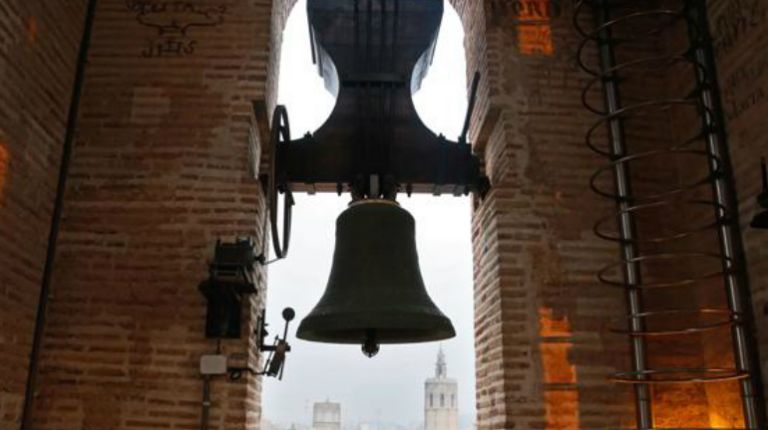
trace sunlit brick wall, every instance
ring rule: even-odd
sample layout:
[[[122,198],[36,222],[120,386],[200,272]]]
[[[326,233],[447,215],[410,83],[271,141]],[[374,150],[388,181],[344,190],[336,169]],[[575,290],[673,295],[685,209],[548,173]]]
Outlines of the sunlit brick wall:
[[[757,339],[760,351],[763,380],[768,376],[768,257],[768,232],[750,229],[748,225],[757,208],[755,198],[761,190],[759,158],[768,155],[768,64],[768,4],[762,1],[712,0],[710,4],[710,24],[715,42],[719,78],[726,120],[737,195],[741,211],[740,217],[748,267]]]
[[[473,132],[476,149],[482,153],[493,187],[487,199],[477,203],[474,220],[476,339],[478,429],[544,428],[551,429],[573,428],[612,429],[632,421],[629,391],[611,386],[605,377],[625,365],[627,340],[605,333],[604,322],[623,313],[623,296],[595,283],[594,272],[617,255],[616,245],[597,240],[591,231],[596,215],[610,210],[611,204],[595,197],[588,189],[588,179],[601,162],[583,145],[583,135],[593,118],[580,104],[580,92],[586,78],[573,61],[579,39],[572,27],[570,2],[526,1],[487,1],[483,2],[457,2],[457,8],[464,18],[469,73],[479,69],[483,76]]]
[[[248,146],[259,139],[250,101],[275,98],[274,78],[279,35],[272,27],[291,2],[276,3],[277,11],[266,1],[236,2],[221,0],[174,2],[100,0],[97,11],[82,108],[66,198],[63,223],[40,374],[35,423],[36,429],[108,429],[199,428],[203,385],[198,369],[200,355],[216,351],[216,343],[204,338],[205,301],[196,287],[205,277],[216,239],[232,240],[237,236],[255,236],[260,244],[264,208],[260,185],[253,177]],[[261,416],[261,380],[248,376],[236,382],[216,377],[212,384],[211,429],[258,429]],[[250,364],[256,367],[258,359],[250,333],[254,320],[243,326],[242,340],[223,341],[223,353],[250,356]],[[244,305],[244,315],[255,316],[266,291],[262,288],[258,297]],[[260,285],[264,287],[264,272],[259,272]]]
[[[467,28],[469,72],[479,69],[484,75],[473,131],[476,148],[483,153],[494,188],[486,200],[478,204],[474,220],[476,283],[476,325],[479,428],[611,428],[633,424],[630,390],[610,388],[604,379],[618,368],[627,368],[627,340],[606,334],[612,318],[624,314],[623,297],[616,291],[595,285],[594,274],[603,264],[617,259],[618,245],[594,239],[590,224],[611,209],[611,202],[596,199],[588,189],[588,179],[601,160],[584,147],[583,134],[596,118],[586,113],[577,99],[587,77],[575,69],[575,50],[580,37],[572,31],[570,2],[498,1],[469,4],[457,2]],[[741,221],[744,226],[755,212],[754,197],[760,189],[758,161],[765,132],[766,51],[768,14],[762,2],[719,0],[710,3],[736,181],[742,208]],[[658,426],[740,426],[741,420],[736,383],[689,386],[671,386],[653,390]],[[693,337],[659,342],[650,351],[653,366],[690,365],[732,366],[727,330],[716,341]],[[765,358],[766,299],[762,258],[766,233],[744,230],[759,342]],[[691,129],[690,118],[673,121],[658,115],[642,119],[651,125],[627,131],[634,151],[666,145]],[[689,183],[691,171],[680,158],[663,167],[646,164],[635,182],[640,192]],[[659,309],[723,304],[722,286],[713,281],[712,294],[678,293],[658,296],[646,304]],[[663,94],[671,83],[679,91],[686,86],[683,76],[645,76],[646,82],[624,82],[624,95],[636,99]],[[651,234],[674,229],[693,218],[677,219],[645,218],[641,233]],[[675,41],[678,35],[666,35],[671,38],[633,47],[639,56],[650,55]],[[689,275],[695,266],[670,267],[662,276]],[[695,251],[714,251],[712,238],[692,244]]]
[[[3,0],[0,5],[0,429],[14,430],[18,428],[24,395],[28,364],[51,217],[68,107],[74,79],[76,58],[83,26],[85,0],[54,2],[39,0]]]
[[[765,235],[749,228],[748,224],[755,212],[755,197],[760,190],[759,159],[765,149],[757,136],[765,132],[765,112],[766,69],[768,58],[764,54],[768,40],[767,30],[768,8],[760,2],[715,0],[709,2],[711,31],[713,35],[734,177],[741,211],[739,219],[746,250],[747,267],[751,289],[757,341],[761,354],[756,367],[763,367],[763,379],[765,375],[765,290],[761,277],[761,249],[765,248]],[[737,427],[744,426],[739,384],[731,382],[663,386],[654,390],[654,421],[658,426]],[[656,367],[668,366],[734,368],[733,348],[729,331],[724,328],[681,339],[672,337],[648,350]],[[725,286],[721,276],[698,282],[686,293],[667,294],[662,303],[646,303],[657,308],[727,308]],[[669,137],[680,144],[701,131],[701,123],[695,109],[674,109],[667,112],[670,120],[659,123]],[[667,157],[668,164],[678,171],[670,186],[683,186],[708,175],[707,161],[690,157]],[[657,81],[660,88],[666,86],[667,97],[682,96],[693,90],[695,83],[693,67],[677,65],[664,78]],[[713,221],[712,210],[706,207],[697,209],[689,207],[663,222],[674,231],[689,230]],[[678,251],[719,253],[716,230],[678,241]],[[720,261],[690,260],[666,271],[668,275],[686,276],[721,271]],[[687,31],[683,25],[680,30],[661,34],[663,42],[656,45],[669,54],[682,52],[689,44]],[[712,199],[711,189],[704,187],[685,195],[689,198]],[[714,317],[688,320],[693,325],[711,323]],[[681,1],[667,1],[666,6],[681,8]],[[694,148],[704,148],[700,141]]]

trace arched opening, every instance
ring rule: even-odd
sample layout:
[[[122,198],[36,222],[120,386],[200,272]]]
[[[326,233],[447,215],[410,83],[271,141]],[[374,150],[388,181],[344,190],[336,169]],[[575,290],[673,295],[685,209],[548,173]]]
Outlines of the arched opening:
[[[311,425],[315,402],[340,402],[343,424],[355,429],[366,424],[396,425],[414,429],[423,423],[427,402],[446,404],[445,393],[439,399],[424,395],[425,380],[434,376],[438,344],[431,343],[402,346],[383,346],[380,354],[372,360],[364,357],[358,347],[310,343],[295,339],[295,323],[289,335],[294,349],[289,357],[283,381],[266,379],[262,394],[263,418],[273,426],[265,425],[264,429]],[[431,297],[453,322],[458,337],[441,344],[448,366],[448,376],[458,381],[458,394],[452,395],[450,404],[458,406],[462,430],[472,428],[475,420],[474,328],[472,280],[471,214],[470,199],[416,195],[410,198],[402,194],[398,200],[416,219],[417,242],[422,273]],[[346,208],[349,196],[297,194],[290,257],[269,267],[268,321],[280,321],[279,311],[286,306],[295,307],[299,320],[310,311],[324,291],[332,259],[336,217]],[[432,67],[419,92],[414,95],[414,103],[423,123],[435,132],[454,140],[460,135],[467,106],[467,86],[462,24],[455,10],[447,3]],[[312,60],[306,13],[306,0],[298,0],[285,26],[281,56],[278,102],[288,108],[293,134],[297,136],[316,130],[329,116],[334,104],[333,98],[325,89]]]

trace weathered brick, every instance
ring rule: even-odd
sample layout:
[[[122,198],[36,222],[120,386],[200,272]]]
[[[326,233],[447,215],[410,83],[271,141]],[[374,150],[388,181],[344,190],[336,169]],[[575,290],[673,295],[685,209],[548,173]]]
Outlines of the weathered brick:
[[[213,0],[195,6],[221,10],[221,22],[215,26],[190,27],[186,34],[167,33],[140,24],[136,10],[122,0],[99,1],[65,208],[48,325],[45,338],[35,419],[35,428],[196,428],[200,420],[202,380],[197,371],[199,356],[215,350],[215,342],[204,339],[205,301],[195,287],[205,276],[215,241],[249,235],[262,242],[263,195],[249,169],[248,156],[249,134],[254,127],[250,103],[258,99],[274,100],[275,88],[269,88],[267,75],[276,74],[281,24],[290,3],[255,2],[237,3]],[[212,385],[211,429],[257,428],[260,417],[260,381],[247,375],[239,383],[216,378]],[[265,293],[262,283],[258,298],[243,305],[248,323],[244,325],[242,340],[222,342],[225,353],[246,353],[255,367],[259,358],[250,333]]]
[[[22,408],[35,319],[48,238],[62,146],[86,2],[79,0],[56,3],[20,0],[10,0],[0,3],[0,309],[0,428],[18,428]]]

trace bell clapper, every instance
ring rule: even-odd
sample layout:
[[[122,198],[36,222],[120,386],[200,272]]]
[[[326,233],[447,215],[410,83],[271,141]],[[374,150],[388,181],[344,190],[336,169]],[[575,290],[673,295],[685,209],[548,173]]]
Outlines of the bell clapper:
[[[377,355],[380,349],[380,345],[377,343],[376,334],[376,330],[366,330],[366,339],[362,346],[362,351],[368,358],[372,358]]]

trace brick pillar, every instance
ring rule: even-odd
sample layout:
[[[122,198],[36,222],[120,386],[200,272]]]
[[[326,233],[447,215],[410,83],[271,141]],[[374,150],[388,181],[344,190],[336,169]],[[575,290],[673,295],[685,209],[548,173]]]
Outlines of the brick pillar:
[[[765,256],[768,249],[768,232],[751,229],[748,225],[757,210],[755,198],[761,191],[759,160],[760,156],[768,156],[768,123],[765,119],[768,114],[768,5],[761,1],[741,2],[730,0],[712,0],[710,4],[710,24],[714,39],[720,84],[724,107],[737,195],[741,210],[740,219],[748,267],[757,339],[760,351],[760,364],[764,380],[768,373],[768,261]]]
[[[86,1],[49,2],[38,0],[3,0],[0,10],[0,310],[0,429],[18,430],[25,391],[29,358],[50,226],[67,115],[74,78],[76,59],[83,26]]]
[[[618,255],[615,245],[598,240],[592,233],[592,225],[599,213],[608,213],[613,205],[594,196],[588,188],[588,179],[601,162],[584,146],[583,138],[587,125],[594,120],[578,101],[585,77],[573,62],[579,37],[572,28],[570,3],[542,1],[455,2],[464,20],[469,73],[479,69],[484,75],[472,134],[477,150],[482,153],[493,187],[487,199],[476,203],[473,225],[475,261],[475,290],[478,429],[494,429],[571,428],[612,429],[632,421],[630,392],[607,383],[606,376],[626,364],[626,339],[607,334],[603,327],[609,319],[623,315],[624,296],[595,282],[595,271]]]
[[[216,351],[215,342],[204,339],[205,302],[196,285],[205,278],[215,240],[254,235],[262,243],[263,197],[249,160],[249,145],[259,141],[251,110],[251,100],[262,99],[273,105],[275,78],[280,33],[271,24],[282,20],[292,2],[237,2],[221,0],[182,2],[103,0],[99,3],[76,143],[69,182],[41,368],[35,424],[38,429],[108,429],[199,428],[203,384],[197,370],[200,355]],[[220,377],[213,380],[211,429],[256,429],[260,420],[260,378],[246,377],[234,383]],[[240,340],[222,342],[224,353],[249,355],[251,365],[256,366],[259,358],[249,332],[254,322],[251,317]],[[244,315],[255,316],[265,295],[263,271],[259,270],[260,295],[245,305]]]

